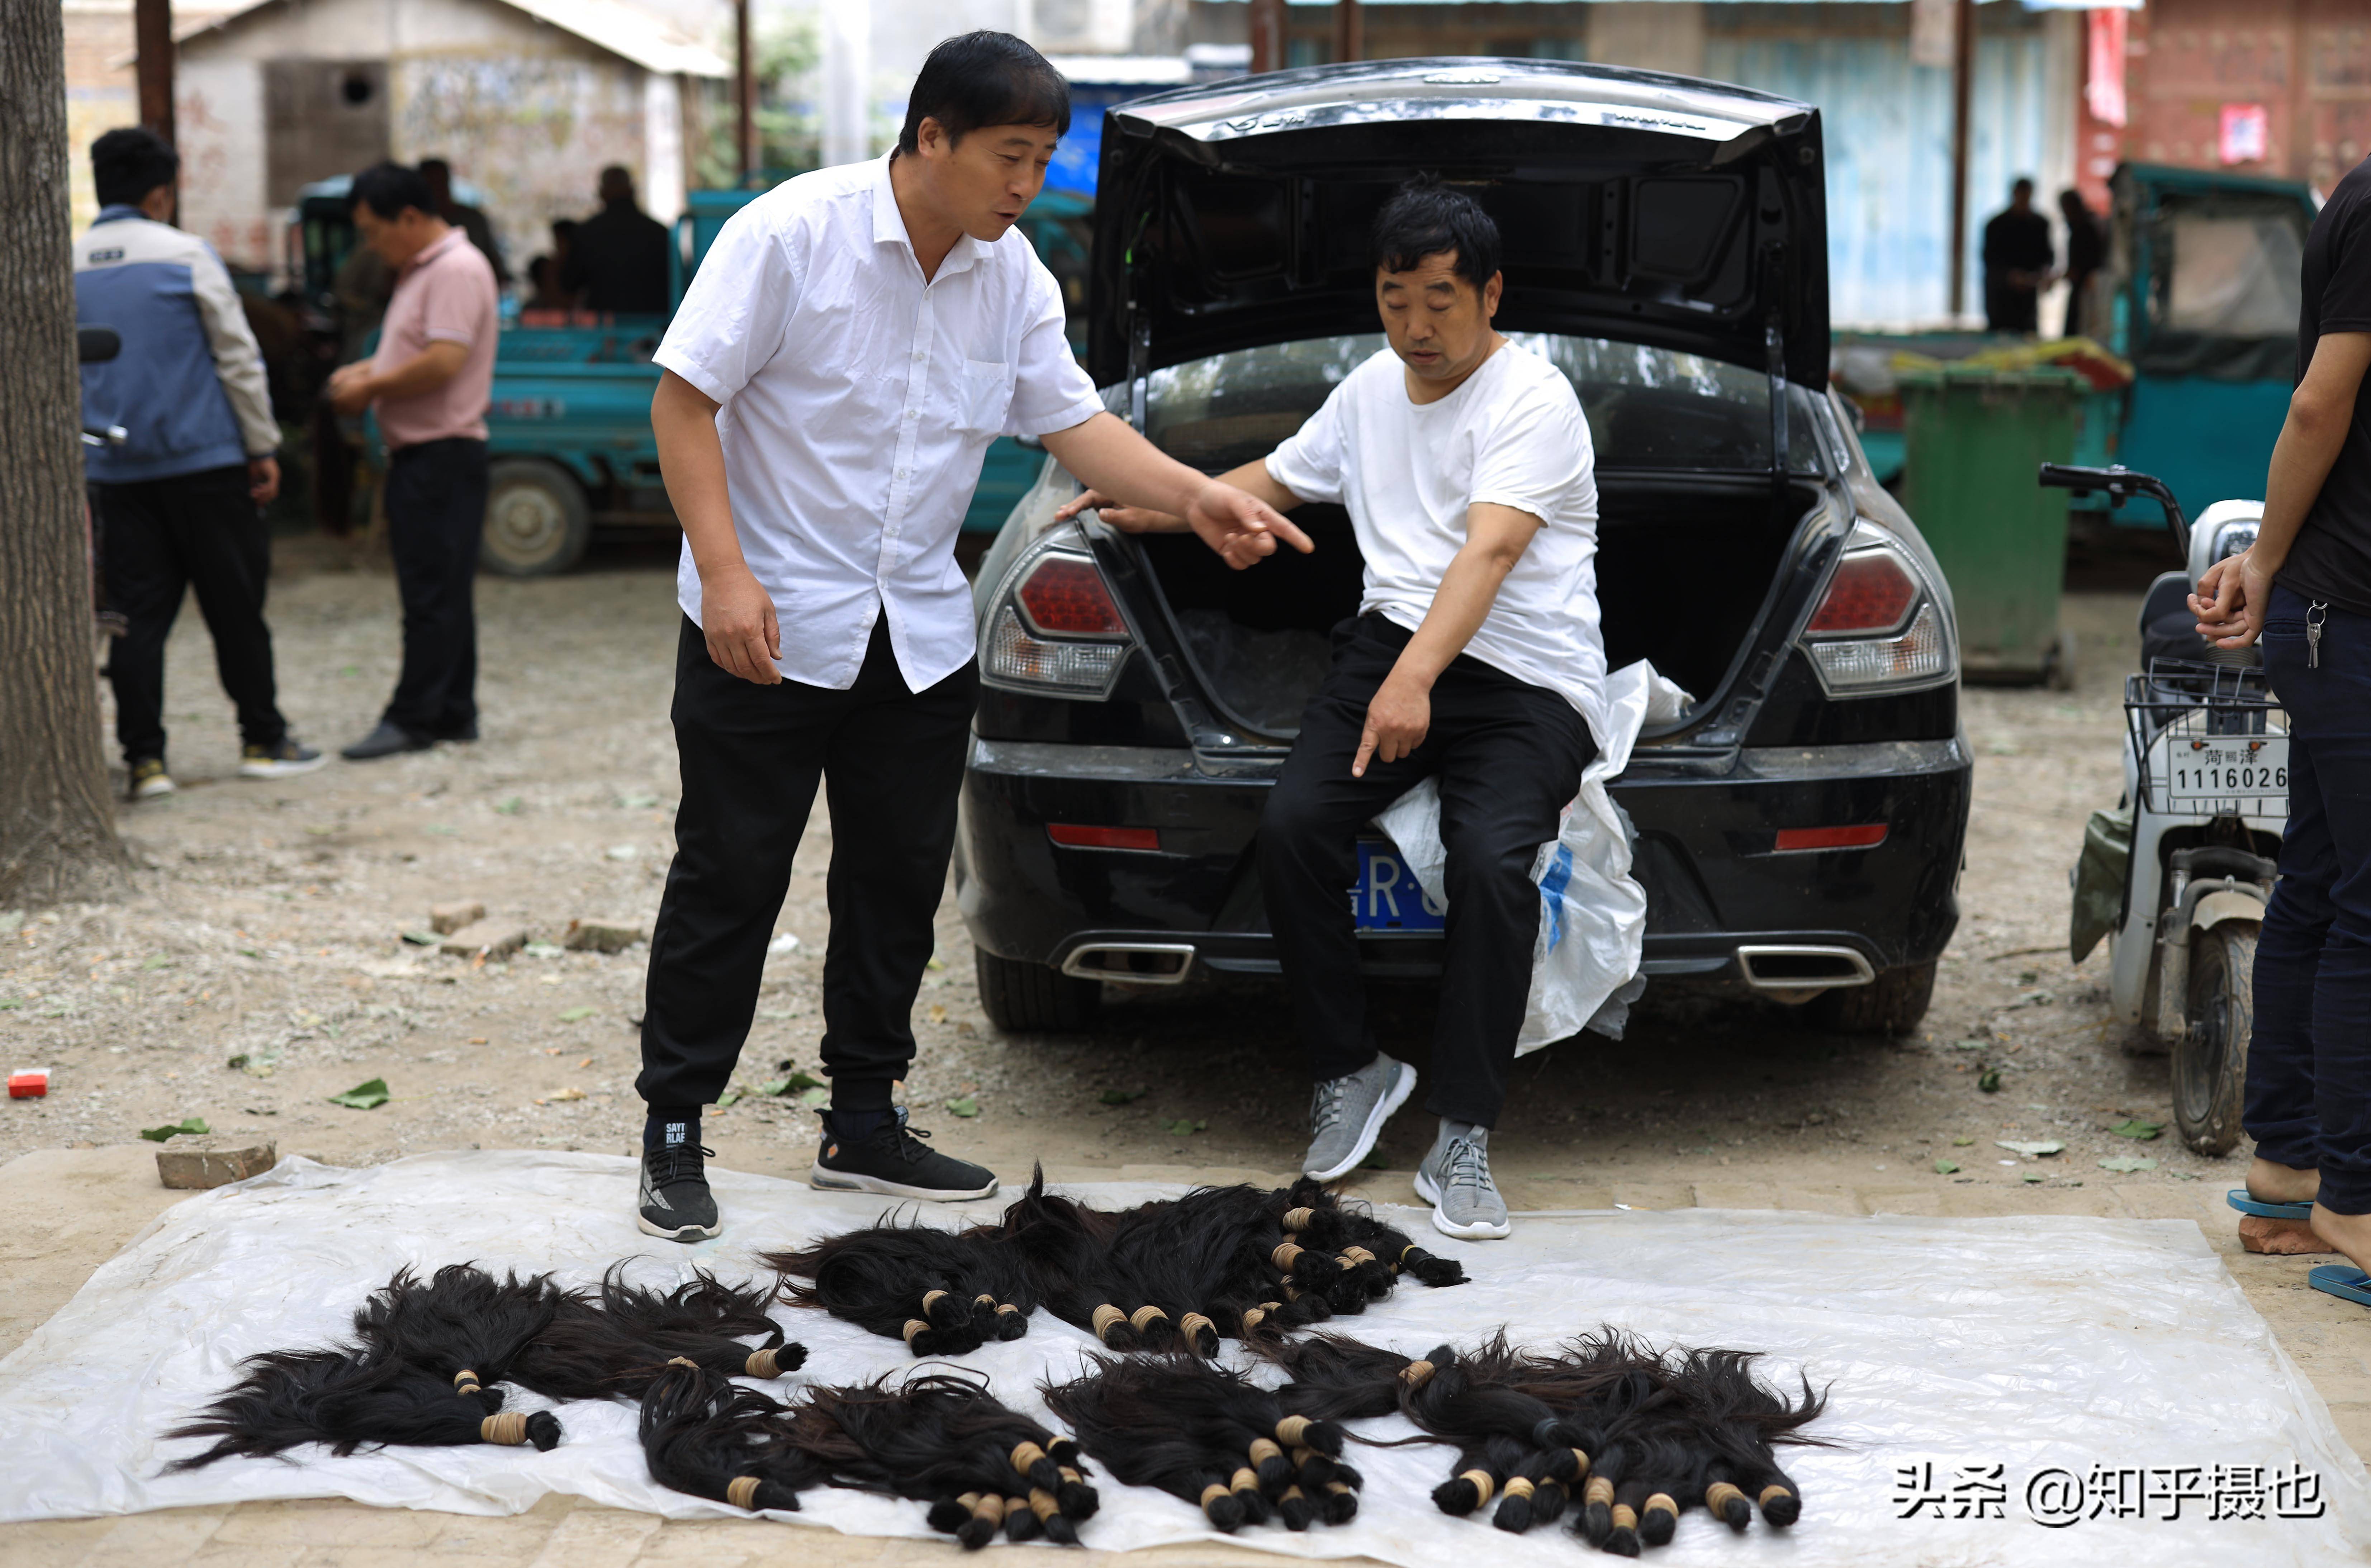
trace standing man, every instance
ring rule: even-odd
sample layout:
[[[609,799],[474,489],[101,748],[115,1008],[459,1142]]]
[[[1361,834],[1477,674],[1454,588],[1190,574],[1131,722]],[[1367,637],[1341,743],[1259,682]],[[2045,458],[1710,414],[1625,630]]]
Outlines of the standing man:
[[[277,441],[261,357],[225,266],[205,241],[171,226],[179,163],[175,150],[145,128],[106,133],[90,148],[100,213],[75,253],[77,322],[115,329],[123,347],[115,361],[82,367],[85,424],[124,429],[123,443],[86,450],[109,600],[128,624],[110,650],[107,672],[117,704],[117,730],[135,801],[172,793],[162,711],[165,642],[191,586],[215,646],[218,678],[237,707],[242,737],[241,777],[276,778],[318,768],[326,759],[292,738],[277,703],[271,637],[263,617],[271,541],[261,508],[278,494]]]
[[[926,1147],[891,1098],[914,1055],[910,1012],[933,945],[977,685],[972,601],[952,550],[989,442],[1005,432],[1036,436],[1070,472],[1127,500],[1188,515],[1248,559],[1274,548],[1272,528],[1298,534],[1266,504],[1166,457],[1110,413],[1068,351],[1059,288],[1013,224],[1036,194],[1070,110],[1066,82],[1020,39],[985,30],[942,41],[919,73],[896,147],[887,158],[802,175],[743,207],[720,232],[654,357],[665,372],[652,411],[666,485],[686,534],[677,585],[683,613],[672,714],[683,776],[676,854],[653,936],[639,1091],[649,1106],[638,1220],[643,1232],[688,1241],[720,1233],[700,1142],[700,1111],[727,1087],[752,1020],[767,946],[819,781],[834,825],[821,1055],[833,1096],[810,1177],[815,1185],[931,1201],[980,1197],[997,1190],[991,1171]]]
[[[612,166],[601,171],[598,189],[603,211],[575,225],[565,252],[557,258],[561,290],[578,295],[581,308],[621,314],[663,314],[669,308],[669,234],[665,225],[639,209],[631,175],[623,167]]]
[[[459,202],[453,193],[451,167],[446,160],[437,157],[422,158],[417,168],[427,182],[434,205],[429,210],[451,225],[463,230],[490,265],[499,289],[509,285],[511,275],[488,216],[480,208]]]
[[[2289,812],[2253,973],[2254,1010],[2243,1125],[2257,1145],[2245,1186],[2258,1202],[2307,1204],[2311,1231],[2362,1269],[2371,1269],[2371,161],[2343,176],[2313,224],[2303,252],[2297,384],[2270,464],[2260,531],[2253,548],[2210,568],[2191,600],[2202,633],[2232,649],[2261,640],[2265,678],[2289,718]]]
[[[1984,227],[1982,254],[1984,306],[1989,331],[2031,334],[2038,331],[2038,294],[2053,266],[2055,255],[2047,218],[2033,209],[2034,182],[2021,176],[2013,184],[2009,207],[1993,217]]]
[[[2060,209],[2068,235],[2065,276],[2069,290],[2061,336],[2072,338],[2092,333],[2090,286],[2105,260],[2107,236],[2099,216],[2089,209],[2079,190],[2069,188],[2061,192]]]
[[[1597,751],[1592,727],[1602,722],[1604,659],[1593,575],[1597,506],[1590,433],[1570,381],[1545,359],[1510,343],[1491,325],[1502,294],[1498,226],[1468,194],[1417,179],[1386,202],[1374,222],[1375,294],[1388,345],[1347,375],[1299,432],[1271,455],[1223,477],[1283,511],[1314,501],[1347,509],[1366,566],[1360,614],[1335,628],[1333,661],[1263,811],[1257,852],[1270,928],[1315,1082],[1305,1174],[1328,1182],[1347,1174],[1371,1151],[1383,1123],[1413,1093],[1416,1071],[1379,1051],[1367,1018],[1356,930],[1343,892],[1355,883],[1359,828],[1425,778],[1438,779],[1448,900],[1445,963],[1428,1107],[1440,1118],[1436,1140],[1414,1178],[1440,1231],[1463,1239],[1507,1237],[1509,1213],[1489,1172],[1487,1151],[1526,1009],[1542,903],[1531,871]],[[1064,511],[1100,506],[1104,521],[1128,531],[1183,528],[1184,520],[1113,507],[1091,491]]]
[[[390,544],[403,610],[403,662],[396,690],[374,732],[341,751],[351,761],[427,748],[440,740],[476,740],[474,583],[489,487],[486,423],[499,328],[494,272],[466,234],[436,213],[434,193],[418,170],[389,163],[366,170],[353,182],[353,215],[360,236],[397,274],[374,359],[340,367],[326,390],[338,411],[353,415],[375,405],[389,457],[384,494]]]

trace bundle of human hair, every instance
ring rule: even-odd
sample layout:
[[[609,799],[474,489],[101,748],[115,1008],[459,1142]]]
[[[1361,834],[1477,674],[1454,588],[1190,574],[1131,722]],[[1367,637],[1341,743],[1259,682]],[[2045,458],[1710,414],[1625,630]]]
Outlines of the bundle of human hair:
[[[961,1355],[992,1337],[1016,1338],[1038,1306],[1116,1351],[1185,1349],[1215,1355],[1221,1337],[1268,1337],[1363,1309],[1388,1294],[1403,1271],[1428,1286],[1456,1285],[1466,1277],[1458,1263],[1431,1254],[1365,1210],[1345,1207],[1320,1183],[1304,1179],[1283,1190],[1210,1186],[1118,1212],[1100,1210],[1046,1190],[1043,1171],[993,1225],[952,1231],[890,1220],[762,1258],[783,1276],[783,1295],[908,1344],[917,1355]]]
[[[1187,1354],[1132,1357],[1089,1356],[1082,1377],[1041,1389],[1048,1408],[1076,1432],[1080,1445],[1124,1482],[1153,1486],[1199,1508],[1211,1527],[1225,1532],[1274,1518],[1296,1532],[1318,1521],[1339,1525],[1356,1516],[1361,1476],[1341,1459],[1343,1435],[1338,1425],[1287,1411],[1275,1395],[1240,1375]]]
[[[1791,1525],[1799,1514],[1799,1493],[1774,1458],[1776,1444],[1818,1442],[1799,1432],[1825,1405],[1805,1381],[1800,1401],[1791,1401],[1753,1378],[1751,1353],[1729,1350],[1651,1350],[1628,1335],[1604,1331],[1570,1341],[1553,1357],[1520,1352],[1501,1333],[1467,1352],[1443,1345],[1417,1359],[1329,1334],[1259,1347],[1290,1378],[1278,1396],[1285,1409],[1336,1422],[1399,1412],[1430,1440],[1457,1446],[1452,1474],[1433,1492],[1434,1504],[1449,1515],[1472,1515],[1498,1499],[1492,1523],[1515,1533],[1572,1513],[1574,1532],[1605,1550],[1627,1556],[1671,1539],[1681,1512],[1700,1504],[1735,1529],[1746,1528],[1755,1502],[1771,1526]]]
[[[169,1435],[215,1438],[212,1448],[173,1465],[191,1469],[231,1455],[267,1456],[316,1441],[342,1455],[365,1446],[456,1445],[479,1441],[551,1447],[561,1439],[561,1424],[552,1413],[505,1411],[499,1383],[511,1383],[550,1399],[640,1398],[670,1360],[681,1358],[719,1376],[777,1378],[800,1366],[805,1355],[765,1314],[771,1288],[730,1286],[703,1273],[671,1291],[630,1286],[614,1267],[595,1288],[565,1290],[547,1275],[502,1277],[466,1262],[439,1268],[426,1279],[402,1268],[355,1312],[353,1343],[270,1353],[250,1358],[241,1379],[217,1401]]]
[[[734,1384],[726,1377],[684,1357],[660,1367],[642,1389],[638,1433],[652,1478],[664,1486],[750,1510],[797,1510],[799,1491],[822,1480],[822,1468],[789,1441],[781,1421],[785,1407],[766,1396]]]

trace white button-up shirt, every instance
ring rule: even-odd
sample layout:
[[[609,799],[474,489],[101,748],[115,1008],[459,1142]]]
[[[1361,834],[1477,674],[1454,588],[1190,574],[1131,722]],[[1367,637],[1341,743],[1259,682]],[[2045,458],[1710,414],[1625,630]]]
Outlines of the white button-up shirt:
[[[743,558],[779,613],[784,679],[838,690],[853,686],[878,613],[908,688],[919,691],[960,669],[975,653],[971,595],[952,550],[990,442],[1001,434],[1040,435],[1078,426],[1105,407],[1067,346],[1059,286],[1017,229],[990,245],[963,236],[926,284],[892,191],[888,158],[801,175],[752,202],[723,225],[653,358],[722,405],[716,419]],[[696,623],[701,618],[700,583],[688,541],[678,562],[678,604]]]

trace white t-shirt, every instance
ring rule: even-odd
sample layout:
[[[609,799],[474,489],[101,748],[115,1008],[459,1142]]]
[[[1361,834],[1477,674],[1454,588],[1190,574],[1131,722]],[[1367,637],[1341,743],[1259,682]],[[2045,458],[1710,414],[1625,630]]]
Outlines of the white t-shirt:
[[[980,477],[985,450],[1000,433],[1039,435],[1077,426],[1105,410],[1093,384],[1070,355],[1058,285],[1017,228],[990,244],[962,236],[926,284],[896,205],[885,158],[801,175],[748,203],[724,224],[653,357],[722,405],[717,419],[736,532],[746,565],[775,604],[781,631],[781,674],[800,684],[845,690],[855,682],[876,617],[886,616],[892,649],[909,688],[919,691],[957,670],[974,656],[974,605],[952,548]],[[678,562],[678,604],[696,623],[701,619],[700,582],[687,541]]]
[[[1541,357],[1510,342],[1503,345],[1455,392],[1421,406],[1408,397],[1403,364],[1387,346],[1351,372],[1304,425],[1266,460],[1271,478],[1304,501],[1339,503],[1348,511],[1366,565],[1361,613],[1377,612],[1411,631],[1420,627],[1446,570],[1467,540],[1467,508],[1479,502],[1509,506],[1540,518],[1544,525],[1500,587],[1492,609],[1463,651],[1503,673],[1566,697],[1604,744],[1604,655],[1594,575],[1598,505],[1590,429],[1567,377]]]

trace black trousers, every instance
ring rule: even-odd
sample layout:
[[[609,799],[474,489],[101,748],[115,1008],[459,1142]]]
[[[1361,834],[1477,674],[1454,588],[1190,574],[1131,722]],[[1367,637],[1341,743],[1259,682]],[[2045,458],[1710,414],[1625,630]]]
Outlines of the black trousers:
[[[1412,634],[1378,615],[1366,615],[1335,628],[1333,667],[1303,715],[1301,731],[1265,807],[1257,847],[1266,910],[1298,1030],[1319,1081],[1359,1069],[1375,1059],[1350,902],[1360,828],[1425,777],[1439,779],[1447,886],[1446,959],[1426,1105],[1437,1115],[1491,1127],[1498,1116],[1529,993],[1541,901],[1530,876],[1539,847],[1557,836],[1559,811],[1573,799],[1595,747],[1584,720],[1563,698],[1461,654],[1433,686],[1429,732],[1414,754],[1389,764],[1371,758],[1363,778],[1350,774],[1370,703]]]
[[[683,620],[672,714],[682,771],[677,847],[653,936],[638,1091],[650,1105],[707,1105],[727,1087],[753,1019],[764,959],[819,780],[826,790],[833,833],[827,891],[830,928],[824,965],[822,1062],[839,1109],[886,1109],[915,1053],[909,1016],[934,945],[934,915],[943,894],[955,828],[957,799],[978,681],[970,663],[919,694],[908,690],[892,652],[885,617],[877,621],[855,685],[844,692],[789,682],[765,687],[737,678],[711,662],[698,625]]]
[[[193,588],[214,646],[218,676],[236,708],[244,744],[275,746],[285,737],[286,724],[277,707],[272,642],[263,615],[270,563],[269,527],[249,492],[249,470],[241,465],[154,480],[93,484],[108,600],[127,620],[127,633],[112,642],[107,672],[117,705],[117,733],[126,763],[164,756],[163,686],[165,644],[188,591]]]
[[[469,438],[447,438],[400,448],[390,456],[385,495],[390,543],[402,607],[403,652],[399,680],[383,719],[416,735],[442,738],[471,736],[478,718],[473,697],[478,655],[472,597],[489,490],[486,443]]]

